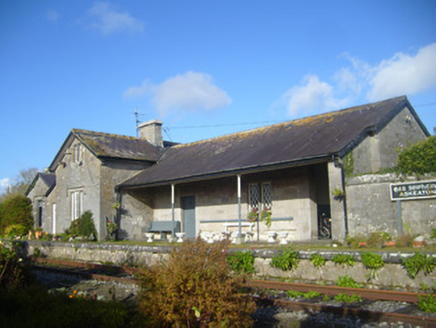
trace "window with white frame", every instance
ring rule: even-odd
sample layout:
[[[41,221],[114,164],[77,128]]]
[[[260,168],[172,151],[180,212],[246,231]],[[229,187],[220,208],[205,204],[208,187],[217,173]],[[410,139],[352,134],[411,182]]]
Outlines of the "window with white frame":
[[[266,209],[272,209],[272,199],[271,182],[262,182],[264,183],[250,184],[249,187],[249,204],[250,210],[255,209],[259,211]]]
[[[83,211],[83,191],[81,190],[74,190],[70,192],[71,208],[71,221],[75,220],[81,216]]]

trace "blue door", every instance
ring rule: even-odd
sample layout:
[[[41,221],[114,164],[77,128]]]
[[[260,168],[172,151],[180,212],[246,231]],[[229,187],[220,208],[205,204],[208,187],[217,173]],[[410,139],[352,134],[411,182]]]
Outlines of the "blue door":
[[[196,228],[195,205],[195,196],[187,196],[181,198],[182,211],[183,229],[186,238],[195,238],[196,236]]]

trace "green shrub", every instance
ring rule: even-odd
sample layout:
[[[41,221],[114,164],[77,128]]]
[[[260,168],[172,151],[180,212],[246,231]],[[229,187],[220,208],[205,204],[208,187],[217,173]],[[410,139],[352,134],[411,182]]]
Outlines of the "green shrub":
[[[310,259],[314,267],[318,268],[325,265],[326,261],[326,260],[323,256],[318,253],[315,253],[311,255]]]
[[[84,237],[91,240],[97,240],[97,233],[92,216],[92,211],[85,211],[81,217],[73,221],[70,226],[65,232],[68,235],[79,236]]]
[[[287,249],[289,250],[280,250],[271,260],[270,265],[271,267],[280,269],[285,271],[295,269],[298,267],[299,259],[299,253],[298,251],[294,251],[291,249]]]
[[[390,240],[390,236],[388,233],[372,232],[367,241],[368,246],[371,247],[376,247],[381,248],[383,247],[385,242]]]
[[[436,136],[431,136],[424,141],[419,141],[415,144],[405,149],[399,154],[396,168],[397,172],[404,174],[423,174],[436,172]]]
[[[23,195],[15,194],[5,198],[5,199],[0,205],[0,234],[5,234],[5,229],[9,226],[13,225],[20,224],[24,226],[27,233],[33,227],[33,222],[31,202],[32,201]]]
[[[288,290],[287,292],[286,290],[286,295],[291,298],[300,298],[311,299],[316,298],[322,295],[320,292],[314,291],[304,292],[292,290]]]
[[[9,238],[13,238],[16,236],[21,237],[25,235],[29,232],[28,228],[24,225],[20,223],[16,224],[13,224],[6,227],[3,234]]]
[[[404,234],[402,235],[396,239],[396,246],[399,247],[410,247],[412,243],[412,238],[410,234]]]
[[[226,258],[229,265],[232,270],[238,273],[247,273],[247,274],[256,272],[255,271],[254,264],[254,257],[252,253],[253,252],[243,251],[238,251],[228,254]]]
[[[27,284],[32,281],[31,277],[30,270],[25,264],[22,257],[20,256],[17,244],[12,244],[12,246],[8,247],[0,243],[0,289],[7,289],[17,287],[21,285]]]
[[[384,267],[384,262],[381,255],[371,252],[362,252],[361,255],[362,263],[365,267],[366,268],[370,270],[370,273],[368,277],[369,280],[376,278],[377,272],[379,270]]]
[[[432,313],[436,312],[436,301],[433,295],[432,294],[428,294],[427,297],[420,295],[417,297],[419,298],[418,302],[418,306],[420,310],[428,313]]]
[[[334,298],[335,300],[340,302],[349,303],[362,302],[363,300],[361,296],[359,295],[354,294],[350,295],[343,293],[339,293],[341,294],[337,294]]]
[[[352,255],[348,254],[344,254],[338,253],[340,254],[336,254],[332,257],[332,261],[336,264],[343,265],[347,265],[351,267],[353,266],[356,260],[355,259]]]
[[[423,271],[426,275],[431,273],[434,269],[436,265],[436,260],[433,256],[421,253],[416,252],[413,256],[401,259],[402,264],[411,278],[414,279],[419,272]]]
[[[338,287],[353,288],[362,288],[362,285],[356,282],[354,279],[347,275],[343,276],[338,277],[337,284]]]
[[[228,248],[228,241],[209,244],[199,238],[194,241],[186,241],[179,247],[174,247],[166,260],[159,262],[155,266],[143,268],[140,275],[142,284],[139,301],[141,309],[149,321],[147,325],[153,327],[198,327],[202,326],[219,327],[231,327],[252,326],[251,314],[255,309],[254,301],[247,295],[240,292],[244,284],[243,275],[231,275],[231,270],[226,259],[226,252]]]

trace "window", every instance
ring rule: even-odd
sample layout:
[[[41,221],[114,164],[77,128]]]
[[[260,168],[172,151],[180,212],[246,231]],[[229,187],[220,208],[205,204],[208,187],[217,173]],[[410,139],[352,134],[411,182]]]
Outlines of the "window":
[[[42,227],[43,221],[43,216],[42,218],[43,212],[43,200],[39,200],[38,203],[37,221],[37,227]]]
[[[261,211],[266,208],[272,209],[272,200],[271,183],[267,182],[256,184],[249,184],[249,205],[250,209],[256,208],[254,209]]]
[[[83,211],[83,191],[81,190],[75,190],[70,193],[71,201],[71,221],[75,220],[81,216]]]

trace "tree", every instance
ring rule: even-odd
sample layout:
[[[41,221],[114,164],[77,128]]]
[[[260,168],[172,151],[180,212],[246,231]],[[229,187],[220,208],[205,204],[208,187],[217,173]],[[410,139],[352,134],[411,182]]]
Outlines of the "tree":
[[[403,150],[399,155],[397,164],[396,169],[399,173],[406,174],[417,174],[436,173],[436,136],[431,136],[425,140],[420,141]]]
[[[25,195],[25,193],[33,181],[39,171],[37,168],[28,168],[20,171],[18,175],[14,178],[13,182],[7,189],[4,193],[0,195],[0,201],[3,201],[7,196],[19,194],[21,195]]]
[[[6,228],[11,225],[20,224],[24,226],[28,230],[32,229],[33,223],[31,201],[26,196],[18,194],[11,194],[6,197],[0,204],[0,234],[3,234]]]

